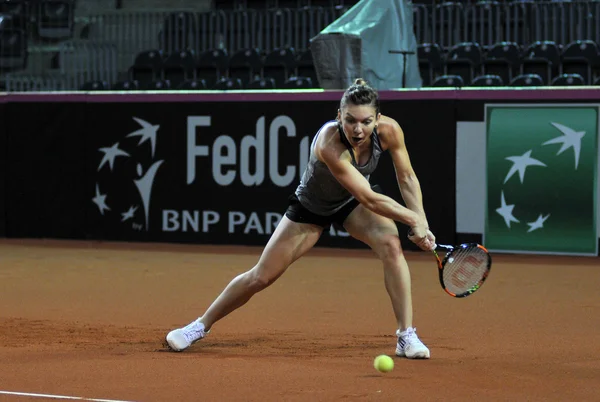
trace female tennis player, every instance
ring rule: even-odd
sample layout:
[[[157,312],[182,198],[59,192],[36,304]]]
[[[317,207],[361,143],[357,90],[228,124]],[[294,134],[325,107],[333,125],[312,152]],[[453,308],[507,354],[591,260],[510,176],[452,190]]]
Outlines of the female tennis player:
[[[350,235],[370,246],[383,263],[385,286],[390,298],[398,326],[396,355],[411,358],[430,358],[430,351],[419,339],[413,326],[413,317],[410,272],[401,245],[395,220],[410,227],[412,235],[408,238],[424,250],[432,250],[436,239],[429,229],[423,206],[420,184],[411,165],[405,144],[403,131],[395,120],[380,114],[378,93],[360,78],[344,92],[336,120],[326,123],[318,132],[312,142],[309,163],[294,194],[290,198],[288,209],[273,233],[257,263],[253,268],[235,277],[200,317],[186,326],[169,332],[165,340],[172,351],[182,351],[206,336],[215,323],[247,302],[256,293],[266,288],[282,275],[290,265],[313,247],[325,229],[334,223],[341,224]],[[391,154],[400,190],[407,207],[373,189],[368,180],[378,163],[381,153],[387,150]]]

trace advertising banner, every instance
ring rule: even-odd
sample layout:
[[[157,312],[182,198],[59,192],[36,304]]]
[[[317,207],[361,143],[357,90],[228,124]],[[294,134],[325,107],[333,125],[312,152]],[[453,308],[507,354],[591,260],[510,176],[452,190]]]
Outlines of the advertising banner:
[[[484,240],[487,247],[495,251],[560,254],[597,255],[598,247],[596,220],[597,208],[598,106],[583,104],[518,104],[498,104],[486,106],[485,122],[487,141],[487,199]]]
[[[85,214],[87,198],[83,184],[85,183],[84,142],[86,137],[92,135],[92,129],[83,125],[85,117],[85,105],[77,103],[6,103],[4,123],[8,142],[5,191],[6,197],[6,237],[25,237],[71,238],[78,239],[85,237]]]
[[[263,244],[272,232],[287,207],[287,199],[292,193],[307,162],[311,137],[318,128],[318,124],[334,117],[335,105],[326,105],[296,112],[296,121],[289,117],[290,107],[284,104],[244,103],[184,104],[136,103],[118,104],[89,104],[90,112],[86,123],[95,134],[88,137],[87,160],[88,182],[86,186],[90,201],[86,204],[89,211],[88,226],[89,234],[95,238],[226,244],[239,244],[242,237],[244,244]]]
[[[114,240],[180,242],[206,244],[264,245],[280,220],[307,164],[310,144],[315,134],[324,123],[335,118],[339,101],[311,102],[89,103],[86,115],[86,166],[85,201],[87,235],[92,238]],[[453,112],[447,101],[413,102],[387,101],[384,105],[386,114],[398,120],[403,126],[412,162],[421,180],[430,224],[439,236],[452,242],[454,234],[454,203],[452,197],[441,200],[436,194],[435,182],[454,183],[454,171],[446,168],[454,163],[454,126]],[[370,182],[383,186],[384,193],[401,200],[391,159],[387,153]],[[325,232],[318,244],[335,247],[363,247],[340,228]],[[432,142],[445,151],[434,158],[430,155]],[[401,236],[406,247],[413,247],[405,238],[405,226]],[[436,119],[431,118],[432,110],[436,110]]]

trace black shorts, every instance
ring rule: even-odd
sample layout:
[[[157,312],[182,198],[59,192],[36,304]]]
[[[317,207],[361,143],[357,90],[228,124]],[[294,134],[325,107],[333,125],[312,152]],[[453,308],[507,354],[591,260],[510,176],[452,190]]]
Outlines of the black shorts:
[[[360,203],[354,198],[346,204],[334,214],[327,216],[319,215],[312,212],[305,208],[294,193],[289,198],[289,205],[285,213],[285,216],[294,222],[312,224],[328,229],[333,224],[337,225],[338,227],[343,228],[343,223],[350,214]],[[371,188],[378,193],[382,193],[381,187],[379,185],[375,185]]]

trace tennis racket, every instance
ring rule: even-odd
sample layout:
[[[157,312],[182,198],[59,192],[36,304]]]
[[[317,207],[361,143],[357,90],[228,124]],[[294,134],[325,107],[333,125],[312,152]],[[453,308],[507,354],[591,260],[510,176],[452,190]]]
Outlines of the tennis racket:
[[[459,298],[465,297],[472,294],[480,288],[488,276],[491,269],[492,262],[491,257],[487,249],[481,245],[476,243],[467,243],[454,246],[438,244],[432,251],[436,258],[439,270],[439,277],[440,283],[445,292],[451,296]],[[446,255],[441,259],[436,249],[442,249],[447,251]]]

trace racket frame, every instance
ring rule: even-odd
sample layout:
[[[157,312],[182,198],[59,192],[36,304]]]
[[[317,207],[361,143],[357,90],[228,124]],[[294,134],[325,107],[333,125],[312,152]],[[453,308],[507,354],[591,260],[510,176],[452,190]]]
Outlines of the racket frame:
[[[457,246],[438,244],[436,246],[432,251],[437,260],[439,277],[440,284],[445,292],[449,295],[456,298],[461,298],[466,297],[472,294],[480,288],[490,273],[492,261],[491,256],[485,247],[477,243],[464,243]],[[456,250],[463,248],[468,248],[470,247],[477,247],[484,251],[487,258],[487,262],[486,271],[478,283],[465,292],[460,294],[456,294],[448,290],[444,282],[443,276],[445,265],[448,260]],[[448,251],[442,260],[436,250],[438,247]]]

